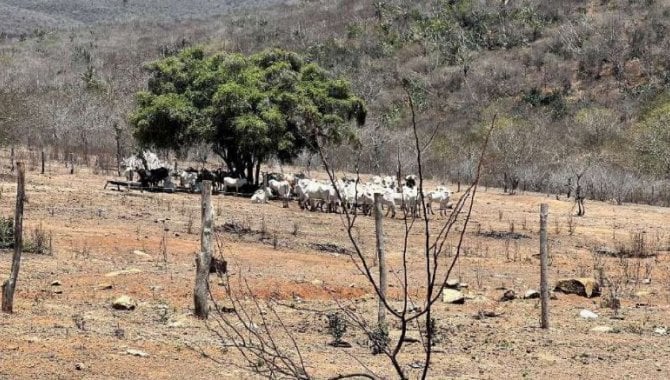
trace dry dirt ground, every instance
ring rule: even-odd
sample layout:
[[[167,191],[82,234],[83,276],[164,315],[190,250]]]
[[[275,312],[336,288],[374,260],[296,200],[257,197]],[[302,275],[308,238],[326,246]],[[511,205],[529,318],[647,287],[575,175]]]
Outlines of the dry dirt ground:
[[[576,378],[670,378],[670,338],[654,330],[669,325],[670,285],[668,252],[670,209],[647,206],[587,202],[587,216],[572,219],[573,202],[540,194],[504,195],[500,189],[480,189],[467,233],[464,252],[452,276],[470,284],[465,293],[471,297],[462,305],[438,303],[435,308],[440,341],[435,348],[430,378],[498,379],[502,377],[546,379]],[[193,318],[194,255],[199,246],[199,195],[103,191],[105,177],[82,167],[70,176],[62,165],[53,163],[45,176],[34,170],[27,171],[26,239],[39,227],[52,236],[53,255],[24,254],[12,315],[0,314],[0,379],[35,378],[159,378],[186,379],[253,378],[236,350],[224,348],[216,318],[207,323]],[[385,357],[371,355],[365,336],[351,326],[343,338],[352,348],[334,348],[326,327],[326,313],[341,306],[373,322],[376,304],[372,291],[347,255],[316,250],[314,243],[350,248],[340,215],[301,211],[294,202],[288,210],[276,201],[266,205],[251,204],[247,198],[215,196],[216,224],[235,223],[255,231],[248,234],[222,233],[222,247],[235,285],[243,278],[268,317],[268,299],[298,342],[309,372],[317,379],[360,370],[363,364],[382,378],[396,378]],[[592,299],[559,293],[551,303],[551,330],[539,330],[539,300],[498,301],[505,288],[521,293],[539,286],[538,215],[540,202],[549,203],[550,280],[568,276],[600,276],[593,267],[600,267],[611,286],[603,288],[603,295]],[[409,235],[410,276],[413,296],[422,292],[421,249],[422,228],[418,224]],[[643,235],[644,249],[654,254],[651,258],[622,260],[593,254],[596,247],[630,247],[635,233]],[[399,269],[404,223],[403,219],[384,219],[389,265],[393,271]],[[13,216],[15,179],[4,174],[0,182],[0,215]],[[367,253],[374,253],[374,223],[371,217],[359,217],[356,234]],[[421,343],[410,343],[401,358],[411,379],[420,373],[409,365],[421,358]],[[135,311],[114,311],[110,302],[124,293],[139,302]],[[219,305],[232,305],[215,275],[210,284]],[[12,252],[0,250],[0,278],[8,278]],[[617,314],[603,302],[615,289],[621,296],[621,308]],[[513,232],[526,235],[519,239],[486,237],[486,232]],[[600,315],[595,321],[579,318],[579,311],[586,308]],[[590,331],[600,325],[614,328],[609,334]],[[398,294],[398,283],[392,272],[390,294]],[[128,348],[144,351],[147,357],[128,355]],[[474,318],[482,312],[494,312],[498,317]],[[279,331],[278,321],[268,320],[271,329]],[[397,325],[391,324],[391,336],[397,336]],[[279,336],[280,344],[289,347],[287,338]],[[436,217],[434,228],[445,220]]]

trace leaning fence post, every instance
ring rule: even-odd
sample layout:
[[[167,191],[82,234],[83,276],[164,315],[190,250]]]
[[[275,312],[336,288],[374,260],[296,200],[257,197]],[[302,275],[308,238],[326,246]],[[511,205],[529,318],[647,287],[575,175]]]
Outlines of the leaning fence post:
[[[209,274],[212,255],[213,218],[212,211],[211,195],[212,191],[212,182],[206,179],[202,184],[201,208],[202,214],[201,241],[201,249],[196,258],[196,277],[194,295],[195,315],[201,319],[207,319],[208,315],[208,304]]]
[[[8,313],[13,313],[13,299],[16,283],[17,283],[23,244],[22,234],[23,216],[25,193],[25,170],[23,162],[17,163],[17,190],[16,207],[14,223],[14,251],[10,275],[9,279],[4,282],[2,286],[2,311]]]
[[[386,293],[387,282],[387,278],[383,237],[383,227],[382,223],[383,219],[382,206],[381,202],[382,194],[378,193],[374,193],[374,205],[375,227],[377,259],[379,268],[379,291],[378,314],[378,326],[382,326],[385,322],[385,306],[384,301]]]
[[[548,261],[547,254],[547,228],[548,204],[542,202],[540,209],[540,260],[541,264],[540,277],[541,309],[541,327],[545,329],[549,328],[549,294],[547,274]]]

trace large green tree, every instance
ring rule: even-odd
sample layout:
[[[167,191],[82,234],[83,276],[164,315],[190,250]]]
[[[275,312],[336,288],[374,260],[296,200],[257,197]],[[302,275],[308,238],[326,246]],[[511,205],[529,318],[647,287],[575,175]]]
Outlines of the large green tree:
[[[341,143],[355,139],[354,120],[359,126],[365,122],[366,110],[363,100],[353,94],[348,82],[331,76],[316,64],[307,62],[295,53],[274,49],[248,56],[224,52],[208,55],[200,48],[190,48],[170,57],[146,65],[150,75],[147,91],[137,93],[137,107],[130,117],[136,139],[141,145],[178,150],[202,142],[211,144],[213,151],[221,157],[231,171],[258,182],[259,165],[270,157],[276,157],[283,162],[288,162],[304,150],[315,150],[318,143]]]

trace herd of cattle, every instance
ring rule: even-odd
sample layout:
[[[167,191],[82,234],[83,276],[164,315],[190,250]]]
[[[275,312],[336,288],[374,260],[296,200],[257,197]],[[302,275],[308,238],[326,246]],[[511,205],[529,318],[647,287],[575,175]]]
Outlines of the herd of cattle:
[[[307,178],[301,174],[270,173],[265,175],[266,186],[262,186],[251,197],[252,203],[266,203],[271,199],[280,199],[287,208],[290,200],[296,200],[302,210],[329,212],[355,212],[359,210],[364,214],[369,215],[374,207],[374,194],[381,194],[380,201],[388,216],[395,217],[399,210],[405,215],[419,216],[420,212],[418,190],[416,176],[409,175],[399,182],[393,176],[373,176],[369,182],[344,178],[335,180],[334,184],[330,181],[323,181]],[[147,169],[145,164],[143,168],[128,166],[125,171],[126,178],[131,182],[135,172],[139,177],[140,185],[144,188],[161,187],[165,189],[175,188],[177,182],[181,189],[196,193],[202,191],[202,182],[207,180],[212,182],[213,190],[225,192],[234,191],[239,194],[241,188],[248,184],[246,178],[238,178],[221,169],[210,170],[189,168],[173,174],[166,166]],[[446,210],[452,207],[450,200],[451,192],[445,186],[439,186],[433,190],[424,193],[426,202],[426,212],[434,215],[433,204],[437,204],[441,215],[446,214]]]
[[[394,176],[373,176],[369,182],[362,182],[358,180],[344,178],[335,180],[334,184],[330,181],[321,181],[307,178],[303,175],[285,175],[271,172],[268,176],[268,186],[255,192],[250,201],[256,203],[266,203],[271,198],[276,197],[284,201],[284,207],[288,207],[288,200],[296,199],[301,209],[314,211],[318,210],[326,212],[356,212],[359,208],[365,216],[370,214],[373,208],[375,194],[381,194],[380,204],[386,209],[386,216],[396,217],[397,211],[401,211],[406,215],[418,216],[420,212],[418,190],[416,176],[408,175],[399,184]],[[438,203],[440,215],[446,214],[448,208],[453,207],[450,201],[451,193],[445,186],[439,186],[432,191],[425,193],[426,211],[434,215],[433,203]]]

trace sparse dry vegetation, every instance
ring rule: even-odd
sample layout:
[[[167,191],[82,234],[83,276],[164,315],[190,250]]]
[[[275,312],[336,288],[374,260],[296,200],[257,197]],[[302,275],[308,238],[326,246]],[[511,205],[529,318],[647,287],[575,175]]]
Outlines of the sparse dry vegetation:
[[[0,0],[0,273],[8,272],[13,241],[14,161],[24,162],[28,171],[24,253],[13,315],[0,314],[3,331],[0,378],[57,377],[181,378],[259,377],[321,378],[494,378],[502,374],[527,378],[670,377],[665,351],[670,304],[670,208],[670,106],[670,5],[661,1],[564,1],[384,0],[289,1],[127,0]],[[303,172],[323,180],[349,175],[418,173],[424,188],[449,185],[457,206],[471,195],[469,183],[479,180],[478,199],[464,223],[460,207],[450,216],[383,218],[390,285],[384,306],[391,318],[376,325],[378,289],[372,274],[379,262],[366,254],[375,250],[375,222],[370,216],[311,212],[277,202],[254,204],[241,197],[217,195],[214,219],[219,261],[210,280],[212,318],[207,323],[192,316],[193,257],[199,249],[199,197],[195,194],[102,190],[103,178],[119,174],[119,159],[139,149],[129,115],[138,108],[133,96],[153,81],[144,65],[194,47],[216,64],[215,52],[253,54],[272,47],[293,51],[351,83],[352,93],[366,101],[367,119],[353,145],[319,146],[296,156],[292,166],[271,157],[247,157],[259,171]],[[539,285],[537,206],[542,202],[550,205],[549,278],[594,278],[600,285],[600,299],[557,293],[551,300],[552,330],[537,330],[538,302],[520,296]],[[202,166],[221,164],[208,145],[198,145],[157,152],[166,162]],[[465,296],[459,305],[440,302],[447,277]],[[192,124],[199,133],[212,111],[190,87],[187,94],[204,109]],[[110,303],[122,294],[132,297],[132,311],[119,311]],[[598,313],[596,322],[579,317],[585,307]],[[479,155],[484,140],[489,144],[480,166]],[[593,331],[605,325],[617,336]],[[47,160],[44,175],[39,174],[43,152]],[[443,235],[438,254],[428,254]],[[447,273],[444,283],[435,283],[436,274]]]

